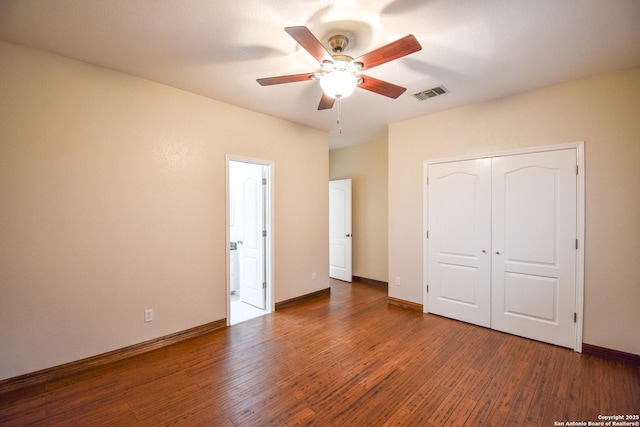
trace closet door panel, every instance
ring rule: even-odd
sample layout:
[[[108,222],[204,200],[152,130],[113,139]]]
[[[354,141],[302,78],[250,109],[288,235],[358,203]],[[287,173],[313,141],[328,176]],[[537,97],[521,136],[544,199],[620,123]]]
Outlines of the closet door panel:
[[[427,310],[432,313],[487,327],[490,323],[490,203],[490,159],[477,159],[472,160],[429,165],[428,174],[428,226],[429,230],[428,249],[428,268],[427,281],[429,288],[427,295]]]
[[[492,158],[492,328],[502,331],[572,348],[575,340],[575,325],[574,321],[576,280],[575,272],[576,264],[576,149],[553,151]]]

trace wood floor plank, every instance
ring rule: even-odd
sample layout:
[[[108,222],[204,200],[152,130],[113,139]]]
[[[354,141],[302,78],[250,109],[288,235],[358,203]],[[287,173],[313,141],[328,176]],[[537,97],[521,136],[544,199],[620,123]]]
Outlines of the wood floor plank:
[[[455,410],[447,420],[446,425],[450,427],[464,426],[467,422],[470,415],[475,408],[478,402],[470,399],[466,398],[458,404]]]
[[[506,414],[505,410],[499,411],[500,407],[496,410],[496,403],[499,399],[507,381],[514,368],[514,358],[510,357],[510,353],[506,349],[512,348],[514,341],[505,336],[505,340],[500,346],[501,351],[496,352],[496,357],[495,362],[498,366],[488,365],[486,370],[483,371],[483,383],[488,382],[487,386],[481,390],[480,396],[472,395],[478,401],[468,418],[470,425],[484,425],[491,422],[494,411],[497,420],[503,419]],[[475,393],[475,388],[469,389]]]
[[[570,350],[432,315],[409,310],[387,304],[387,290],[381,287],[332,281],[331,295],[303,301],[266,316],[39,386],[0,395],[0,426],[47,425],[100,425],[279,426],[470,426],[553,425],[554,421],[593,420],[600,414],[632,414],[640,412],[640,368],[576,353]]]
[[[468,369],[460,379],[458,385],[452,387],[451,391],[429,418],[429,422],[435,425],[448,425],[449,418],[457,411],[457,407],[463,402],[463,398],[469,390],[470,386],[474,383],[480,373],[473,369]],[[472,407],[476,405],[475,404],[470,406]]]
[[[505,419],[505,425],[512,426],[520,426],[525,423],[528,409],[532,401],[534,395],[534,391],[531,387],[519,387],[516,392],[515,396],[514,396],[510,405],[511,407],[509,413]]]
[[[556,398],[553,394],[553,386],[555,377],[557,373],[556,369],[558,358],[557,354],[552,346],[547,346],[544,353],[541,357],[539,361],[540,370],[536,384],[534,387],[534,395],[530,406],[527,412],[526,420],[525,421],[531,425],[544,425],[543,421],[545,416],[545,410],[550,404],[550,400]]]
[[[440,406],[442,402],[451,391],[448,387],[438,386],[425,396],[425,398],[420,403],[418,407],[413,411],[407,419],[405,425],[443,425],[441,424],[432,424],[429,420],[436,409]]]
[[[572,361],[571,370],[566,373],[568,388],[568,393],[565,402],[565,406],[564,415],[567,419],[580,420],[584,419],[582,412],[585,380],[583,368],[584,364],[579,362],[577,357],[571,357]]]

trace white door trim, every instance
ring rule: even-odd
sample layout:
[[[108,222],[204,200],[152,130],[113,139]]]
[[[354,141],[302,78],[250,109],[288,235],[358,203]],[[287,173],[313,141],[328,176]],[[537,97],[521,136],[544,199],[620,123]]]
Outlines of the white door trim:
[[[584,141],[525,148],[512,150],[491,152],[482,154],[425,160],[423,164],[423,312],[428,313],[427,299],[428,255],[428,243],[427,239],[428,225],[428,187],[427,183],[428,169],[430,164],[504,156],[560,150],[571,148],[576,149],[576,163],[578,167],[577,175],[576,202],[577,206],[576,231],[578,242],[578,247],[576,251],[576,324],[575,341],[573,349],[577,352],[582,352],[584,292],[585,217],[585,178],[584,155]]]
[[[227,154],[225,162],[226,172],[225,184],[226,188],[225,236],[225,284],[226,306],[226,325],[229,326],[231,318],[230,296],[230,252],[229,248],[230,242],[230,203],[229,182],[230,162],[235,161],[239,162],[252,163],[268,167],[269,175],[267,179],[266,197],[267,209],[266,213],[267,219],[266,281],[267,283],[266,302],[266,308],[267,312],[275,312],[274,285],[273,278],[275,277],[274,262],[274,222],[273,217],[275,188],[274,183],[274,162],[269,160]]]

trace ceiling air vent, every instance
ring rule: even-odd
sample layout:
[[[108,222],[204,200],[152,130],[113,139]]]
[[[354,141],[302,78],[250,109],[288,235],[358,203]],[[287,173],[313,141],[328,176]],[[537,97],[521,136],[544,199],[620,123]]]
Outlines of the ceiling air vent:
[[[445,86],[440,86],[433,88],[429,89],[413,94],[412,96],[421,101],[423,101],[429,98],[430,98],[447,93],[447,90],[443,87]]]

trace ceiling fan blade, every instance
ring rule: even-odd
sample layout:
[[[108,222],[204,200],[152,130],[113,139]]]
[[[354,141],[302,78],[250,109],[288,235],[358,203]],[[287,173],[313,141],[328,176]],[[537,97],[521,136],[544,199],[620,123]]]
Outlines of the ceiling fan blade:
[[[320,63],[327,61],[333,62],[333,59],[331,55],[314,35],[310,31],[307,27],[301,26],[296,26],[294,27],[286,27],[285,31],[293,38]]]
[[[321,110],[330,109],[334,106],[335,99],[330,97],[323,92],[322,95],[318,108],[318,110]]]
[[[421,45],[413,35],[407,35],[407,36],[367,53],[353,60],[355,62],[363,64],[361,70],[365,70],[413,53],[422,49]]]
[[[406,91],[406,88],[381,80],[368,76],[362,75],[358,75],[364,80],[357,86],[359,87],[373,92],[382,95],[395,99],[399,97],[403,93]]]
[[[257,79],[257,81],[260,85],[265,86],[286,83],[311,80],[315,73],[303,73],[305,74],[300,74],[280,76],[275,77],[263,78]]]

